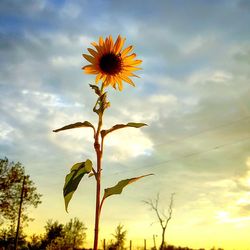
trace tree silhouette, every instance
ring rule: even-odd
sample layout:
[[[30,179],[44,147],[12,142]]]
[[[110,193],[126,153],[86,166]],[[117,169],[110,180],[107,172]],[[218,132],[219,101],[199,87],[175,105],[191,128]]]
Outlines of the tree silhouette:
[[[71,249],[75,249],[80,247],[83,243],[86,238],[86,232],[87,228],[85,227],[84,223],[79,220],[79,219],[75,217],[74,219],[70,219],[70,220],[64,227],[64,234],[65,244]]]
[[[151,199],[143,201],[146,204],[156,213],[158,220],[162,229],[162,239],[160,247],[160,250],[163,250],[165,247],[165,237],[166,229],[170,220],[171,220],[172,216],[173,209],[174,193],[171,194],[171,197],[168,209],[168,213],[167,216],[164,212],[160,212],[159,207],[159,194],[158,192],[156,199],[154,200]]]
[[[38,250],[42,249],[41,247],[42,241],[42,237],[43,236],[34,234],[30,236],[30,241],[28,243],[28,249],[31,250]]]
[[[45,234],[44,238],[42,239],[41,246],[39,249],[54,250],[59,250],[57,249],[66,250],[72,250],[80,248],[86,238],[86,228],[83,222],[82,222],[77,218],[73,218],[75,219],[70,219],[70,221],[64,225],[58,222],[59,221],[48,220],[45,226],[46,233]]]
[[[63,224],[61,224],[57,221],[54,221],[54,223],[51,219],[46,222],[45,229],[46,231],[45,236],[42,242],[42,247],[40,248],[44,249],[49,245],[56,239],[62,237],[63,239],[64,235],[63,228]]]
[[[108,249],[112,250],[110,249],[120,250],[124,249],[124,246],[126,238],[127,231],[122,229],[124,228],[124,225],[119,224],[116,228],[115,232],[116,233],[112,234],[114,238],[114,244],[111,240],[111,243],[108,248]]]
[[[0,160],[0,220],[2,223],[4,222],[5,227],[8,227],[8,233],[11,237],[9,238],[15,238],[15,244],[16,246],[19,234],[22,234],[22,230],[25,221],[26,223],[31,219],[28,215],[27,211],[30,206],[37,207],[41,202],[41,194],[38,193],[34,183],[31,179],[29,175],[25,175],[25,169],[20,162],[16,162],[18,163],[11,162],[6,158]]]

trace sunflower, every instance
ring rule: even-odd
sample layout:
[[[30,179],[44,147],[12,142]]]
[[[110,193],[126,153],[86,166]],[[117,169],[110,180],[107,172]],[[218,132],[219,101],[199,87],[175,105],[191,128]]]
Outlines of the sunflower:
[[[91,43],[95,48],[95,50],[88,48],[90,55],[84,54],[83,55],[84,58],[91,63],[83,67],[84,72],[88,74],[96,74],[95,80],[96,84],[101,80],[106,88],[109,85],[116,89],[117,85],[119,90],[121,91],[123,87],[122,82],[126,82],[133,86],[135,86],[134,82],[129,77],[139,77],[131,72],[141,70],[137,66],[141,64],[142,60],[135,60],[136,55],[135,53],[129,54],[133,49],[132,45],[122,50],[125,40],[125,38],[123,38],[119,35],[114,43],[111,35],[104,40],[101,36],[99,39],[99,44],[95,43],[96,42]]]

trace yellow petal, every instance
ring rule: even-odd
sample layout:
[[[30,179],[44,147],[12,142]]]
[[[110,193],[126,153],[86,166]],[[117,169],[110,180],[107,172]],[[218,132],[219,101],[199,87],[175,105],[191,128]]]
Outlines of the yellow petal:
[[[121,53],[120,52],[124,44],[126,39],[124,39],[126,38],[122,39],[118,47],[117,48],[117,53]]]
[[[107,42],[106,43],[106,52],[108,53],[112,52],[114,44],[113,45],[113,40],[111,34],[107,39],[106,37]]]
[[[99,72],[95,70],[85,69],[84,70],[85,72],[89,74],[98,74]]]
[[[119,45],[121,41],[121,36],[119,35],[116,40],[115,45],[114,43],[114,48],[113,49],[115,53],[117,52],[117,48]]]
[[[102,74],[100,73],[98,74],[97,75],[95,81],[96,85],[102,77]]]
[[[120,53],[121,50],[124,44],[125,40],[125,37],[123,40],[120,35],[119,35],[115,43],[114,47],[113,52],[117,54]]]
[[[135,77],[140,78],[140,76],[136,75],[132,73],[131,72],[131,76]]]
[[[115,76],[113,76],[113,81],[112,79],[111,85],[115,90],[116,88],[116,84],[117,80]]]
[[[127,66],[123,66],[123,69],[126,71],[133,71],[142,70],[142,68],[130,66],[129,65]]]
[[[103,52],[104,54],[109,53],[110,49],[109,39],[107,38],[106,38],[104,43],[102,47],[103,47]]]
[[[106,74],[102,74],[102,77],[101,78],[103,82],[106,82],[107,76]]]
[[[131,76],[140,78],[140,77],[134,74],[130,71],[123,71],[122,74],[126,76]]]
[[[130,63],[129,64],[129,65],[134,66],[138,65],[142,63],[142,60],[136,60]]]
[[[106,74],[105,78],[104,82],[103,80],[105,86],[108,86],[110,83],[110,76],[109,75],[107,76]]]
[[[94,71],[84,70],[84,73],[89,74],[98,74],[98,72]]]
[[[123,57],[127,54],[133,50],[133,46],[131,45],[125,49],[121,52],[121,57]]]
[[[108,48],[109,46],[109,38],[107,36],[105,40],[105,44]]]
[[[133,86],[135,86],[135,85],[131,79],[126,76],[125,76],[121,74],[120,77],[120,78],[128,83]]]
[[[86,65],[81,68],[85,70],[86,69],[94,69],[93,65]]]
[[[82,54],[83,57],[90,62],[94,64],[96,61],[96,59],[95,58],[91,56],[86,54]]]
[[[106,88],[109,84],[107,81],[104,81],[103,83]]]
[[[98,56],[98,52],[97,52],[94,50],[90,48],[88,48],[89,53],[93,56],[95,57]]]
[[[121,78],[117,79],[118,87],[119,90],[122,91],[123,87],[121,79],[119,79]]]
[[[130,55],[123,58],[123,61],[128,61],[135,58],[136,56],[136,54],[134,53]]]
[[[98,53],[102,53],[102,48],[101,50],[102,47],[97,44],[98,43],[92,42],[91,45],[93,45],[96,49]]]
[[[112,84],[114,85],[110,85],[115,89],[116,89],[116,84]]]
[[[93,42],[90,44],[94,46],[95,47],[99,45],[95,42]]]
[[[115,84],[115,79],[112,75],[108,77],[110,78],[108,80],[111,85]]]
[[[96,68],[92,65],[87,65],[81,68],[87,73],[90,72],[95,74],[99,73]]]
[[[101,47],[104,43],[102,36],[100,36],[99,39],[99,44]]]
[[[110,34],[109,38],[110,44],[110,48],[113,48],[114,44],[112,36]]]

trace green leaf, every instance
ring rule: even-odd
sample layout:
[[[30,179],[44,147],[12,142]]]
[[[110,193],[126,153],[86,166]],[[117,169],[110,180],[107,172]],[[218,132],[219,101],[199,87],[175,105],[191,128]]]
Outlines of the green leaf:
[[[116,185],[110,188],[106,188],[104,191],[104,193],[103,200],[108,197],[112,195],[121,194],[123,190],[123,188],[129,184],[130,184],[138,180],[147,176],[154,175],[152,174],[149,174],[145,175],[137,177],[132,178],[119,181]]]
[[[64,199],[65,203],[65,208],[68,213],[68,205],[81,180],[84,175],[90,173],[92,170],[92,162],[88,159],[84,162],[82,162],[74,164],[71,168],[71,169],[70,173],[66,175],[65,182],[63,190]]]
[[[126,124],[119,124],[115,125],[111,128],[107,130],[102,130],[101,132],[101,136],[103,137],[105,136],[109,133],[119,129],[127,127],[139,128],[141,127],[146,126],[148,125],[144,123],[140,123],[130,122]]]
[[[104,110],[108,108],[109,106],[110,108],[110,102],[107,101],[107,92],[106,92],[101,95],[99,97],[93,109],[93,111],[99,115],[100,114],[104,112]]]
[[[88,176],[89,178],[95,175],[92,171],[91,174],[90,172]]]
[[[97,85],[95,85],[89,84],[89,85],[95,92],[98,96],[101,96],[101,91]]]
[[[78,122],[68,125],[65,126],[61,128],[54,130],[53,131],[53,132],[57,132],[65,130],[77,128],[84,127],[91,127],[95,130],[93,125],[89,122],[87,121],[83,121],[85,122]]]
[[[148,126],[148,125],[144,123],[140,123],[130,122],[126,124],[126,127],[130,127],[139,128],[143,126]]]

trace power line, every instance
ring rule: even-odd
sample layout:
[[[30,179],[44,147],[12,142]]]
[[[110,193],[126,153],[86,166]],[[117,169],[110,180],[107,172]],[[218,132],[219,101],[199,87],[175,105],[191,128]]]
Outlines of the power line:
[[[195,137],[204,133],[210,132],[221,128],[233,126],[244,120],[246,120],[250,119],[250,116],[246,116],[236,120],[235,120],[229,123],[225,124],[223,124],[216,126],[215,127],[200,131],[199,132],[195,134],[189,135],[185,137],[174,140],[171,140],[163,143],[155,144],[154,147],[158,147],[167,144],[176,144],[183,141],[188,139],[191,138]],[[192,156],[198,154],[196,153],[190,153],[192,154],[188,154],[189,157],[189,155]],[[127,165],[120,163],[118,164],[125,167],[127,167]]]
[[[239,143],[246,141],[250,139],[250,136],[237,140],[230,143],[221,144],[207,150],[192,153],[184,155],[180,157],[177,157],[172,159],[166,160],[156,164],[151,164],[145,167],[145,166],[143,167],[144,171],[146,169],[148,170],[158,168],[162,165],[165,164],[165,165],[171,162],[187,158],[190,158],[199,155],[216,150]],[[109,174],[109,176],[116,175],[123,173],[132,172],[137,170],[141,170],[143,168],[133,168],[135,169],[125,170],[113,174]],[[122,165],[125,166],[126,168],[126,165]],[[157,166],[159,167],[156,167]]]
[[[174,140],[171,140],[167,142],[161,143],[154,145],[154,147],[158,147],[167,144],[175,144],[177,143],[202,134],[205,133],[213,131],[221,128],[228,127],[229,127],[236,124],[244,120],[248,120],[250,117],[250,116],[246,116],[239,119],[226,124],[222,124],[205,130],[200,131],[197,133],[192,135],[186,136],[186,137]],[[184,158],[186,158],[201,154],[220,148],[221,147],[220,145],[205,151],[200,152],[196,152],[179,157],[165,161],[163,161],[162,163],[158,163],[155,165],[160,165],[164,163],[166,163],[176,160]],[[123,172],[122,173],[126,172],[130,172],[132,171],[142,169],[140,168],[135,168],[137,169],[121,171]],[[125,167],[127,167],[127,165],[120,163],[118,164]],[[222,147],[229,145],[231,145],[231,143],[224,145],[223,143]],[[116,173],[112,174],[113,175],[119,174],[121,172]],[[238,143],[238,141],[235,142]],[[152,165],[153,164],[149,165],[152,166]]]
[[[239,123],[240,122],[244,120],[246,120],[250,119],[250,116],[246,116],[236,120],[235,120],[229,123],[223,124],[221,124],[212,128],[207,129],[203,130],[200,131],[194,134],[188,135],[178,139],[171,140],[157,144],[154,145],[154,147],[158,147],[167,144],[174,144],[188,139],[191,138],[195,137],[204,133],[205,133],[220,129],[220,128],[229,127]]]

